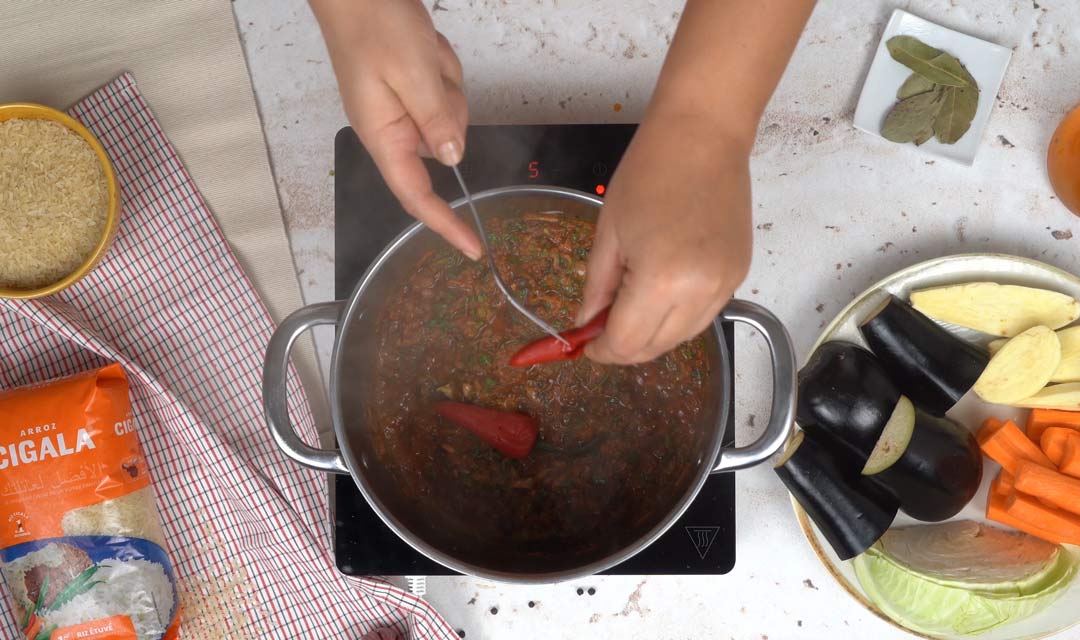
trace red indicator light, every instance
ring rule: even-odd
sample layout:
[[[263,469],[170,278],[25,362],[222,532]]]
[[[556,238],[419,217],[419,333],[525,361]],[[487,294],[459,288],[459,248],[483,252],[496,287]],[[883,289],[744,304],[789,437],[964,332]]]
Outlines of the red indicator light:
[[[595,192],[599,195],[603,195],[605,193],[606,189],[604,185],[602,184],[598,184],[595,188]]]
[[[540,173],[539,161],[533,160],[528,165],[528,179],[537,179]]]

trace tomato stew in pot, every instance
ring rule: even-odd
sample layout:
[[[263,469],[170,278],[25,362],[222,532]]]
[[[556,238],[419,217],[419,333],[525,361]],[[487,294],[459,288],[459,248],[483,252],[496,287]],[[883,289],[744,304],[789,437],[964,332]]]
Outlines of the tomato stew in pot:
[[[713,428],[699,419],[706,401],[710,372],[704,339],[694,339],[654,362],[630,367],[603,366],[586,359],[516,368],[507,363],[513,352],[542,334],[503,300],[484,261],[472,262],[450,247],[427,252],[409,278],[394,291],[378,321],[377,360],[371,411],[373,452],[393,483],[431,519],[483,540],[501,540],[523,554],[551,552],[572,541],[579,546],[589,532],[615,526],[630,532],[653,526],[685,492],[699,466],[703,444]],[[581,301],[587,256],[595,230],[592,222],[552,214],[534,213],[487,222],[489,238],[503,276],[515,295],[558,329],[570,328]],[[530,453],[521,460],[509,459],[471,433],[437,416],[433,405],[443,399],[526,413],[539,424],[539,439]],[[604,552],[625,542],[598,537],[593,552]]]

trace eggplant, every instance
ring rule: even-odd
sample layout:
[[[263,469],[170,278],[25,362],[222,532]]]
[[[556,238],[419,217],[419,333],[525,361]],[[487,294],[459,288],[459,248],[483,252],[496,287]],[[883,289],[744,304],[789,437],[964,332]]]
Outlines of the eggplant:
[[[829,342],[819,348],[799,374],[797,420],[804,429],[845,457],[858,468],[862,468],[869,458],[901,396],[900,392],[873,354],[857,345],[846,342]]]
[[[860,332],[883,366],[902,392],[923,409],[937,416],[943,416],[974,386],[990,360],[988,353],[979,347],[959,338],[905,302],[890,295],[883,305],[874,312],[860,325]]]
[[[776,474],[814,522],[841,560],[847,560],[864,552],[878,540],[891,525],[898,511],[898,500],[893,494],[861,476],[845,474],[835,457],[809,434],[799,430],[775,468]]]
[[[895,464],[908,448],[914,431],[916,411],[913,403],[905,396],[901,396],[878,441],[861,470],[861,475],[873,475],[879,473]]]
[[[899,501],[901,510],[915,519],[928,522],[942,521],[954,516],[974,497],[982,478],[982,456],[975,438],[968,430],[950,419],[932,415],[915,406],[913,423],[909,441],[902,454],[893,463],[877,473],[864,476],[888,491]]]

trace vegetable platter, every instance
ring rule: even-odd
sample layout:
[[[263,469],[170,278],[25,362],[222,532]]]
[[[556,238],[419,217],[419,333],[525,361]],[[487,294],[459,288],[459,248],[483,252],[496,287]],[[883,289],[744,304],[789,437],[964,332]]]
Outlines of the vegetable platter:
[[[1080,579],[1075,579],[1078,548],[1068,544],[1058,547],[986,519],[990,492],[1014,489],[1013,474],[999,474],[1002,467],[984,454],[983,439],[1009,421],[1023,429],[1030,411],[1022,406],[1068,374],[1065,363],[1056,368],[1055,342],[1043,333],[1079,324],[1067,301],[1080,298],[1080,278],[1035,260],[999,254],[966,254],[926,261],[891,275],[857,297],[829,324],[813,347],[800,376],[800,428],[777,461],[777,472],[791,492],[796,518],[814,553],[842,587],[876,616],[919,637],[948,639],[1031,640],[1053,636],[1080,622]],[[930,567],[935,580],[914,586],[891,581],[892,593],[922,599],[924,609],[963,630],[944,630],[897,613],[868,574],[888,565],[887,540],[903,563],[905,554]],[[959,289],[968,283],[993,283],[1027,288],[1005,290],[1015,306],[1044,310],[1039,330],[1015,340],[1004,358],[990,359],[1005,350],[1006,340],[1029,330],[1021,316],[997,317],[984,301],[998,299],[999,290]],[[947,466],[953,471],[942,486],[926,486],[919,470],[943,464],[925,458],[950,447],[955,450]],[[986,578],[974,593],[988,597],[975,604],[955,600],[956,590],[933,591],[956,575],[963,580]],[[1003,564],[971,578],[973,556],[1001,553]],[[1045,467],[1022,461],[1026,484],[1040,486]],[[1072,447],[1071,434],[1054,432],[1044,440],[1059,450]],[[952,620],[940,611],[956,611],[956,619],[988,609],[990,620]],[[1039,588],[1054,592],[1040,604],[1027,594]],[[982,332],[944,320],[951,313],[969,327],[981,324]],[[1008,605],[997,610],[1001,589],[1009,591]],[[1066,332],[1060,351],[1076,349]],[[1025,561],[1043,564],[1023,575]],[[948,551],[931,558],[923,547]],[[1005,399],[1002,405],[985,401],[986,397]],[[1029,501],[1050,508],[1046,498]],[[1032,457],[1043,459],[1034,443]],[[931,429],[937,440],[925,442]]]

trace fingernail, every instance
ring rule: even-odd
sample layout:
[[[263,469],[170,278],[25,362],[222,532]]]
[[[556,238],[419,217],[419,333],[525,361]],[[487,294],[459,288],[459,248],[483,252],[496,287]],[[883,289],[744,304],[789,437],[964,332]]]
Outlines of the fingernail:
[[[475,247],[471,247],[464,250],[465,255],[469,258],[474,261],[479,261],[482,256],[482,251]]]
[[[444,143],[439,146],[436,152],[438,160],[445,165],[450,166],[456,165],[461,161],[463,153],[460,144],[456,141],[452,140]]]

